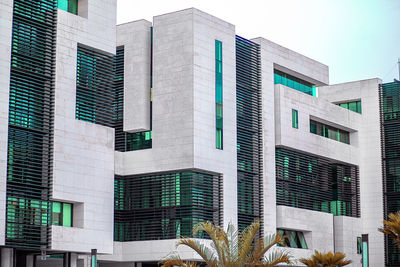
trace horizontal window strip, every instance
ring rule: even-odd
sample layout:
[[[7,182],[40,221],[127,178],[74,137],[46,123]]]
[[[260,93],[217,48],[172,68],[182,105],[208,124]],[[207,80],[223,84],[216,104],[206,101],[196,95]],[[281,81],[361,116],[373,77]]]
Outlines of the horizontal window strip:
[[[154,240],[161,239],[174,239],[183,236],[192,236],[192,228],[196,223],[206,221],[211,221],[219,225],[222,221],[222,180],[220,175],[206,173],[188,170],[190,171],[157,174],[132,176],[115,176],[115,211],[114,215],[115,229],[114,240],[119,241]],[[203,232],[195,237],[204,238]]]
[[[330,213],[337,215],[356,217],[360,217],[360,201],[359,176],[358,167],[353,165],[340,163],[335,161],[284,148],[276,148],[276,183],[277,205],[281,205]]]

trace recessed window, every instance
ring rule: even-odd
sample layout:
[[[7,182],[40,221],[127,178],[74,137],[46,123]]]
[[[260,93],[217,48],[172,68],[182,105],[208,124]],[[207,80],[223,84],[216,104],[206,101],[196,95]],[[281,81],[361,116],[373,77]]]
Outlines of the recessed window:
[[[216,112],[216,149],[223,149],[223,88],[222,55],[222,42],[215,39],[215,90]]]
[[[313,96],[316,97],[317,93],[316,90],[316,86],[308,82],[288,74],[278,70],[274,70],[274,84],[281,84],[296,90]]]
[[[278,232],[285,237],[285,243],[287,247],[296,248],[308,249],[307,245],[303,232],[299,231],[290,230],[284,229],[277,229]]]
[[[72,227],[72,217],[73,207],[71,203],[53,202],[52,205],[52,224],[55,225],[61,226]]]
[[[324,124],[316,121],[310,120],[310,132],[333,140],[339,141],[343,143],[350,144],[350,136],[349,132],[327,125]]]
[[[355,101],[351,102],[348,102],[335,104],[339,106],[350,110],[361,114],[362,113],[361,106],[361,101]]]
[[[361,237],[357,237],[357,254],[362,254],[362,239]]]
[[[298,127],[298,111],[294,109],[292,109],[292,127],[297,129]]]
[[[78,0],[58,0],[58,8],[73,14],[77,15],[78,13]]]

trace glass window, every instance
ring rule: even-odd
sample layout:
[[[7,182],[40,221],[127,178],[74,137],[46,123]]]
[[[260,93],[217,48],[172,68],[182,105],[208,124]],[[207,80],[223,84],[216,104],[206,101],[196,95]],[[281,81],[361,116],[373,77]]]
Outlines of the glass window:
[[[310,132],[333,140],[339,141],[343,143],[350,144],[350,136],[349,132],[342,130],[336,128],[328,125],[326,125],[316,121],[310,120]]]
[[[72,204],[70,203],[53,202],[52,205],[52,224],[55,225],[61,226],[72,227],[72,212],[73,212],[72,208]]]
[[[293,76],[278,70],[274,70],[274,83],[277,84],[281,84],[291,88],[316,97],[316,86],[308,82]]]
[[[58,8],[73,14],[77,15],[78,7],[78,0],[58,0]]]
[[[292,127],[294,128],[298,128],[298,111],[294,109],[292,109]]]
[[[215,40],[215,91],[216,113],[216,149],[223,149],[223,78],[222,47],[222,42]]]
[[[361,108],[361,101],[351,101],[353,102],[348,102],[336,104],[339,106],[350,110],[361,114],[362,113]]]
[[[361,237],[357,237],[357,254],[361,254],[362,252],[362,239]]]
[[[306,249],[308,248],[307,245],[303,232],[299,231],[290,230],[286,229],[277,229],[277,232],[282,235],[284,236],[284,238],[286,246],[293,248],[299,248]]]

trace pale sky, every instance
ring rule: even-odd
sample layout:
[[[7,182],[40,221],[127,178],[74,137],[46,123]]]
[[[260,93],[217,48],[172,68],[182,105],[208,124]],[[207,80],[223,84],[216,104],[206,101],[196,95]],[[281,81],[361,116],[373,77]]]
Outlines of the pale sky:
[[[397,61],[400,56],[400,0],[229,0],[135,0],[118,0],[118,11],[117,18],[118,24],[140,19],[145,19],[152,22],[152,17],[158,15],[187,8],[194,7],[211,14],[235,25],[237,34],[248,39],[259,37],[263,37],[302,54],[325,64],[329,66],[331,84],[378,77],[389,83],[394,78],[400,79]]]

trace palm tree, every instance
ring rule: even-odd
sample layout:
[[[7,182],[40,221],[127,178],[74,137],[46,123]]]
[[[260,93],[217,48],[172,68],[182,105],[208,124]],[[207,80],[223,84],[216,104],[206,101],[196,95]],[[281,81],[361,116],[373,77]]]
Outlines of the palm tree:
[[[378,229],[380,231],[385,234],[389,235],[393,240],[397,247],[400,248],[400,211],[397,211],[399,212],[389,214],[389,219],[383,221],[384,226],[383,227]]]
[[[353,261],[349,260],[345,260],[343,259],[347,256],[346,255],[340,252],[333,253],[331,252],[325,253],[321,253],[316,250],[315,251],[314,255],[311,256],[311,258],[305,259],[303,258],[299,260],[302,263],[309,267],[339,267],[347,265],[351,263]]]
[[[229,224],[226,233],[222,227],[217,226],[210,222],[202,222],[194,226],[193,231],[194,236],[200,231],[206,232],[212,241],[211,248],[203,244],[198,240],[187,238],[183,238],[178,241],[176,246],[185,245],[196,251],[209,267],[251,267],[255,266],[272,267],[279,263],[290,263],[290,257],[287,252],[280,250],[276,250],[272,252],[267,257],[263,256],[275,245],[280,244],[284,245],[284,238],[279,234],[266,236],[264,239],[260,238],[253,242],[260,227],[260,221],[255,221],[241,232],[235,229],[233,225]],[[183,262],[180,258],[178,254],[174,253],[166,257],[161,263],[166,267],[171,266],[194,267],[196,263],[190,262]]]

